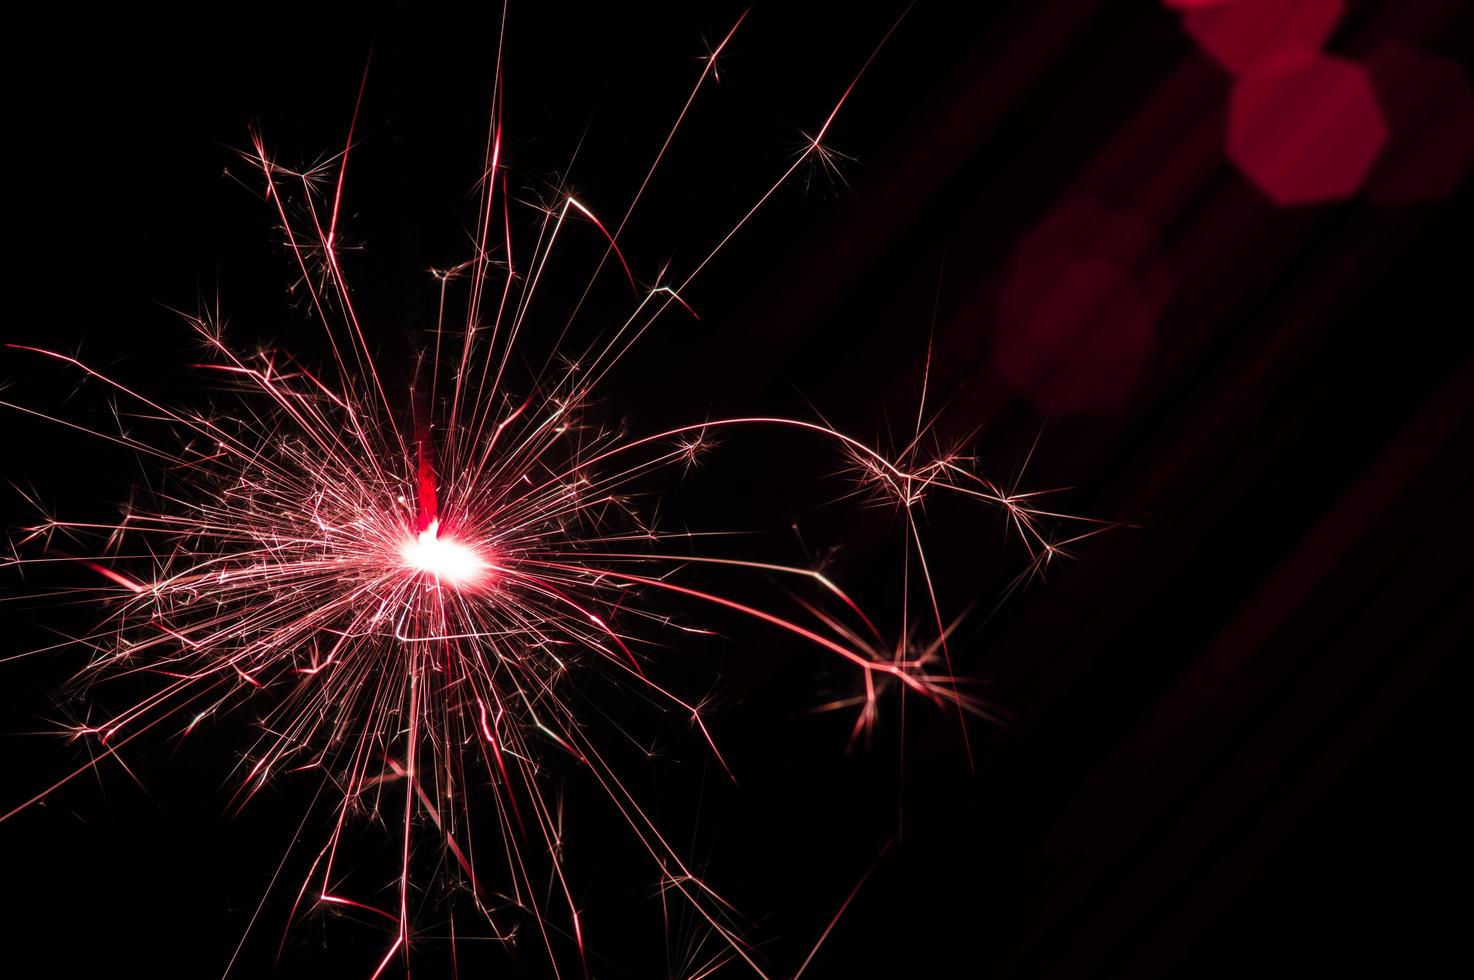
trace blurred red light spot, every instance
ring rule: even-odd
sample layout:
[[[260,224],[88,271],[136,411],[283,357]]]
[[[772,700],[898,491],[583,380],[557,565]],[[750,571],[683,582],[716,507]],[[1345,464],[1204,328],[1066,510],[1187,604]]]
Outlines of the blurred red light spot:
[[[1387,128],[1368,72],[1358,65],[1332,56],[1310,53],[1285,59],[1238,80],[1232,92],[1227,153],[1240,170],[1277,204],[1290,205],[1334,200],[1353,195],[1362,185],[1387,139]]]
[[[1398,42],[1388,42],[1365,61],[1391,132],[1390,142],[1379,159],[1368,184],[1368,195],[1378,204],[1395,206],[1445,198],[1457,188],[1474,164],[1474,90],[1464,69],[1450,60],[1416,50]]]
[[[1101,257],[1068,254],[1016,270],[1000,294],[993,366],[1008,385],[1026,396],[1045,414],[1066,414],[1111,408],[1122,402],[1139,376],[1155,344],[1154,325],[1157,307],[1129,273]]]
[[[1222,4],[1176,4],[1188,8],[1183,15],[1183,27],[1207,53],[1232,73],[1241,74],[1271,62],[1292,51],[1319,49],[1331,34],[1344,12],[1344,0],[1236,0]]]

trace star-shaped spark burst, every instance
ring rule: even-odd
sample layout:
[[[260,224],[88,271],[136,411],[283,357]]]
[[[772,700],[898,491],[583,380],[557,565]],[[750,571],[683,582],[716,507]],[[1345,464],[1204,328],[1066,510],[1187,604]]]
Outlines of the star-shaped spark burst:
[[[662,316],[695,315],[684,297],[695,279],[765,203],[807,163],[834,164],[824,137],[856,85],[852,80],[799,156],[696,263],[642,290],[619,243],[622,231],[741,19],[715,48],[621,219],[606,223],[592,206],[566,193],[537,211],[531,247],[523,252],[506,189],[499,74],[481,174],[472,257],[431,274],[441,287],[426,399],[398,399],[378,371],[340,261],[346,241],[339,225],[352,146],[305,170],[281,166],[256,131],[250,159],[299,275],[294,286],[329,338],[332,363],[318,371],[275,349],[244,355],[229,347],[218,313],[189,320],[208,356],[198,367],[237,389],[228,413],[172,408],[70,354],[24,347],[17,352],[62,365],[119,401],[116,432],[91,429],[12,402],[2,403],[119,444],[174,475],[169,493],[141,491],[114,525],[42,519],[16,537],[11,567],[75,560],[105,581],[100,628],[75,642],[91,653],[78,688],[130,675],[151,686],[145,697],[106,716],[91,710],[66,733],[89,747],[87,764],[0,816],[7,819],[79,775],[117,761],[145,735],[190,734],[205,719],[250,710],[256,736],[237,767],[236,807],[279,779],[316,778],[322,833],[295,836],[306,873],[294,885],[289,925],[315,910],[358,915],[389,930],[376,978],[421,942],[427,879],[449,877],[471,898],[485,939],[531,935],[553,966],[586,956],[580,905],[567,879],[557,769],[571,765],[601,789],[657,873],[662,901],[682,901],[719,947],[692,960],[698,972],[737,962],[768,975],[734,910],[667,838],[582,715],[581,683],[595,673],[687,719],[719,765],[728,766],[707,725],[705,704],[663,681],[654,635],[713,633],[706,620],[749,620],[799,640],[854,671],[863,694],[824,707],[858,707],[855,738],[872,731],[881,695],[895,690],[962,713],[986,713],[964,690],[947,644],[959,621],[943,618],[915,515],[932,495],[949,494],[1002,512],[1041,565],[1079,537],[1056,539],[1051,529],[1071,520],[978,475],[962,450],[926,452],[922,421],[905,449],[888,455],[821,422],[775,417],[718,418],[634,436],[599,426],[587,407],[607,373]],[[859,474],[858,486],[892,503],[907,523],[906,562],[919,569],[927,613],[890,642],[843,587],[815,569],[690,552],[702,535],[663,532],[636,507],[636,488],[655,473],[692,467],[731,430],[800,434],[831,448]],[[637,290],[633,304],[587,349],[559,349],[546,371],[520,392],[510,382],[546,269],[565,239],[590,235],[605,251],[589,282],[607,269]],[[387,900],[350,873],[352,838],[365,820],[394,830],[395,873]],[[780,578],[800,593],[797,613],[761,607],[709,588],[693,569]],[[129,431],[132,418],[168,427],[173,443],[152,442]]]

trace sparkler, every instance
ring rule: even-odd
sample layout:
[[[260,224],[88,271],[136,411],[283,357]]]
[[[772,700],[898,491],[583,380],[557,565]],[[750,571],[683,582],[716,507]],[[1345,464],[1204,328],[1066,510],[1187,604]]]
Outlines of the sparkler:
[[[438,275],[440,301],[424,401],[394,399],[367,344],[341,262],[340,220],[353,133],[341,155],[316,169],[291,170],[272,157],[258,132],[248,153],[333,353],[328,371],[314,371],[280,350],[246,356],[229,346],[216,316],[189,318],[209,356],[198,366],[238,388],[237,409],[217,415],[170,407],[63,352],[11,345],[21,354],[61,362],[175,433],[175,445],[87,428],[20,404],[3,403],[121,445],[181,475],[188,489],[159,495],[106,526],[45,518],[16,536],[14,565],[78,561],[108,582],[100,628],[77,642],[95,651],[77,683],[132,676],[154,684],[150,694],[112,716],[73,725],[68,734],[93,746],[89,763],[0,816],[7,819],[150,734],[188,734],[203,720],[250,703],[259,715],[258,733],[237,774],[237,807],[278,778],[317,776],[328,815],[285,927],[317,908],[344,908],[391,925],[375,980],[416,947],[417,854],[431,847],[475,905],[483,934],[507,942],[530,930],[557,975],[585,956],[581,914],[565,873],[551,759],[568,759],[606,794],[669,896],[685,902],[721,945],[696,976],[736,963],[769,976],[731,907],[664,835],[579,715],[579,681],[593,670],[689,719],[713,759],[727,768],[702,706],[663,682],[650,636],[714,631],[687,621],[746,619],[794,637],[855,671],[860,693],[823,707],[858,708],[854,737],[870,732],[889,688],[959,713],[986,713],[952,666],[949,637],[915,515],[933,495],[949,494],[1000,510],[1028,548],[1034,573],[1100,525],[1069,537],[1056,530],[1073,519],[978,474],[966,454],[930,450],[924,408],[908,446],[888,455],[819,421],[774,417],[720,418],[632,436],[591,422],[588,404],[606,375],[662,317],[696,315],[683,297],[702,271],[805,163],[836,158],[823,140],[869,63],[867,59],[801,153],[686,273],[637,292],[631,308],[586,349],[547,365],[519,395],[510,378],[547,268],[568,236],[594,234],[604,249],[572,316],[604,273],[636,283],[620,235],[742,18],[712,52],[624,215],[611,224],[568,194],[537,216],[531,249],[519,245],[502,156],[501,74],[496,75],[471,258]],[[816,569],[691,553],[700,536],[659,530],[636,507],[634,490],[657,473],[690,465],[730,430],[783,431],[828,444],[852,469],[856,486],[893,506],[903,522],[931,637],[889,640],[847,592]],[[389,904],[347,886],[351,826],[367,812],[397,828],[395,900]],[[790,581],[799,611],[782,613],[711,589],[692,570],[721,570]],[[57,536],[100,541],[88,558],[63,557],[51,549]]]

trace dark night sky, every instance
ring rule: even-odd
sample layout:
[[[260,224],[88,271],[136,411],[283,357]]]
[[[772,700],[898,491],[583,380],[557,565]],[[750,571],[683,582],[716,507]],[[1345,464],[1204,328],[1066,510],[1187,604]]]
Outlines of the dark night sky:
[[[1264,970],[1466,973],[1469,861],[1467,771],[1474,530],[1467,514],[1473,379],[1468,183],[1420,204],[1378,204],[1384,167],[1347,201],[1277,207],[1223,153],[1233,81],[1159,4],[1080,0],[965,5],[921,0],[883,49],[834,127],[848,185],[817,173],[786,186],[688,296],[703,320],[654,337],[613,376],[598,408],[639,428],[735,413],[800,414],[879,441],[911,426],[930,338],[930,398],[946,440],[970,436],[988,472],[1013,475],[1038,440],[1024,483],[1059,488],[1062,509],[1124,523],[993,609],[1026,557],[994,516],[942,505],[926,514],[945,606],[977,605],[953,651],[1011,723],[971,725],[972,768],[954,717],[908,702],[903,745],[894,701],[870,748],[845,753],[847,721],[803,710],[849,688],[821,658],[740,623],[678,668],[699,697],[719,678],[714,727],[741,784],[726,784],[678,723],[649,719],[667,751],[649,788],[712,881],[748,915],[774,976],[790,975],[885,842],[900,834],[804,976],[1228,976]],[[346,199],[347,269],[382,364],[409,365],[435,312],[429,268],[463,258],[494,65],[495,4],[248,8],[176,19],[145,13],[53,14],[13,39],[33,60],[9,95],[11,298],[3,339],[79,351],[175,404],[223,398],[184,367],[196,358],[175,310],[218,302],[240,347],[278,344],[320,359],[320,336],[285,290],[295,276],[239,149],[256,123],[282,161],[309,162],[340,149],[368,53],[373,53]],[[235,817],[225,805],[243,733],[224,722],[182,748],[164,740],[102,770],[0,826],[4,943],[21,976],[216,976],[225,966],[314,786],[284,785]],[[513,3],[505,65],[510,180],[523,201],[547,194],[559,178],[597,209],[621,210],[700,67],[696,59],[743,11],[739,3],[572,7]],[[757,3],[622,244],[639,273],[690,262],[783,170],[903,8],[899,5]],[[826,568],[894,622],[900,540],[888,511],[826,508],[834,464],[798,441],[731,440],[671,501],[675,520],[761,530],[751,552],[801,564],[835,549]],[[654,882],[599,794],[569,775],[569,852],[598,978],[667,975]],[[130,455],[8,413],[3,476],[65,515],[109,516],[144,472]],[[80,764],[84,747],[39,735],[74,707],[58,694],[79,653],[0,664],[0,811]],[[1390,41],[1462,63],[1474,52],[1474,9],[1448,0],[1352,1],[1323,47],[1348,62],[1369,62]],[[385,945],[377,928],[312,915],[290,933],[275,976],[368,976]],[[90,611],[24,597],[29,584],[7,571],[3,656],[88,627]],[[4,352],[5,399],[84,414],[99,405],[69,379]],[[1089,334],[1042,340],[1055,312],[1086,294],[1085,267],[1129,276],[1136,292],[1089,310]],[[532,944],[512,959],[486,947],[463,954],[463,975],[546,975]],[[271,903],[239,975],[269,976],[285,912]],[[1412,153],[1392,127],[1399,158],[1449,160],[1469,143],[1465,117]],[[1014,343],[1054,372],[1031,388],[1002,362]],[[442,954],[428,950],[415,975],[440,976]],[[7,531],[32,514],[7,495]]]

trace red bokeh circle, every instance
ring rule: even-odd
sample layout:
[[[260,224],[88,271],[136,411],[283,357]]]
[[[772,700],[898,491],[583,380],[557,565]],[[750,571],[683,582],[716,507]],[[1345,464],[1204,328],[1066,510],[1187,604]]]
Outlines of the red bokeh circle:
[[[1319,49],[1330,36],[1344,11],[1344,0],[1235,0],[1227,4],[1196,5],[1181,16],[1185,30],[1212,57],[1233,74],[1247,73],[1295,51]]]
[[[1329,201],[1347,197],[1358,192],[1387,140],[1387,126],[1368,71],[1353,62],[1323,54],[1308,54],[1295,58],[1283,58],[1270,67],[1238,79],[1232,92],[1229,119],[1228,154],[1241,171],[1277,204],[1290,205]]]
[[[1412,48],[1400,42],[1386,43],[1365,60],[1390,130],[1390,139],[1366,186],[1369,197],[1378,204],[1396,206],[1441,199],[1453,193],[1474,165],[1474,89],[1465,70],[1453,61]]]
[[[1015,270],[1000,292],[993,364],[998,374],[1010,387],[1026,396],[1044,414],[1058,415],[1105,409],[1120,405],[1137,381],[1155,345],[1154,324],[1159,308],[1128,272],[1102,257],[1065,253]]]

